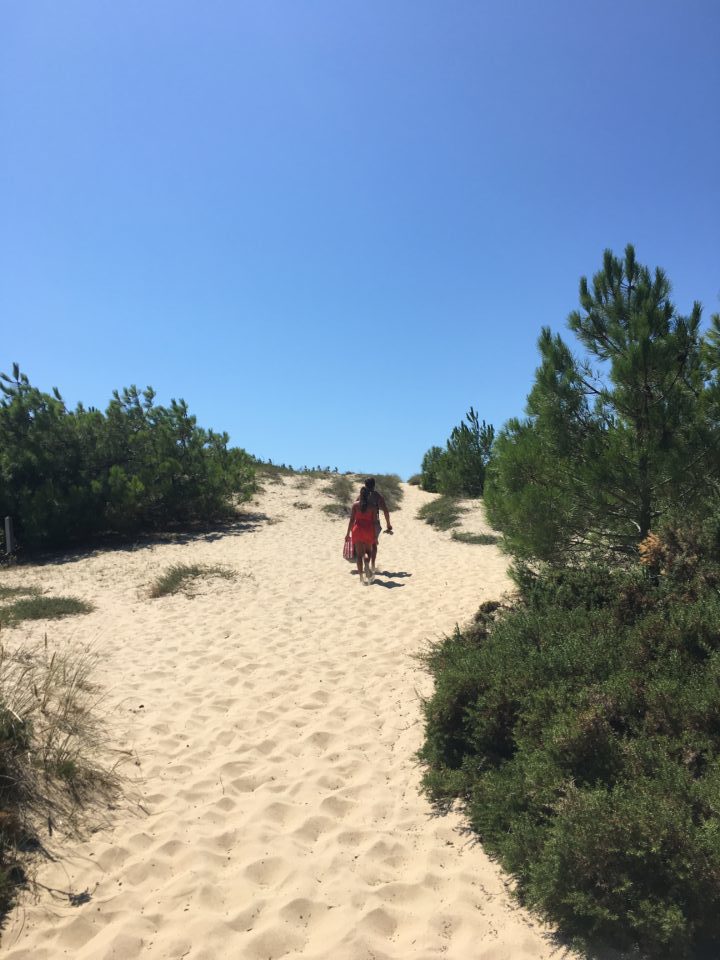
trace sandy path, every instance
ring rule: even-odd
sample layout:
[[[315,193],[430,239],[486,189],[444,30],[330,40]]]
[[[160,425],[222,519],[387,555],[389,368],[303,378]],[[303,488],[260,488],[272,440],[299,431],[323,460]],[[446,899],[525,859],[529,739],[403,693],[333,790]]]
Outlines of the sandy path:
[[[88,617],[22,628],[29,635],[47,630],[52,641],[93,641],[104,654],[101,681],[109,687],[117,738],[135,749],[142,762],[139,790],[148,814],[120,810],[112,827],[62,847],[63,861],[43,866],[38,877],[48,886],[91,895],[81,906],[46,896],[17,910],[2,938],[7,960],[186,958],[192,960],[294,958],[447,958],[487,960],[558,957],[564,955],[507,895],[501,872],[461,831],[457,817],[436,818],[418,791],[419,771],[412,758],[422,738],[417,691],[428,691],[428,679],[412,656],[425,644],[470,616],[481,601],[507,590],[506,561],[495,547],[458,545],[414,518],[418,507],[429,496],[407,486],[402,510],[394,516],[395,537],[381,537],[378,584],[363,588],[341,557],[344,524],[321,513],[319,485],[299,491],[294,480],[268,487],[256,509],[281,522],[259,522],[236,534],[96,554],[67,563],[5,574],[7,584],[23,580],[92,600],[98,609]],[[178,596],[149,601],[144,590],[158,572],[174,562],[225,563],[238,572],[236,581],[205,581],[194,598]],[[465,521],[469,529],[483,529],[478,512]],[[293,501],[313,502],[312,509],[297,509]]]

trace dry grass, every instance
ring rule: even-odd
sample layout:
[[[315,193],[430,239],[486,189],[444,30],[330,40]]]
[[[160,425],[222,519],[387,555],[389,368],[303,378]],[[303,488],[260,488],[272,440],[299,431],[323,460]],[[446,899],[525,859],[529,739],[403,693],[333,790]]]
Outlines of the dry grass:
[[[12,902],[15,885],[24,878],[22,850],[45,847],[44,835],[50,836],[59,829],[64,835],[81,832],[84,809],[100,800],[106,804],[119,793],[121,781],[119,767],[129,756],[110,747],[104,731],[103,695],[91,678],[97,655],[90,649],[63,645],[62,649],[50,649],[46,636],[42,641],[27,642],[13,649],[0,645],[0,910],[6,910]]]

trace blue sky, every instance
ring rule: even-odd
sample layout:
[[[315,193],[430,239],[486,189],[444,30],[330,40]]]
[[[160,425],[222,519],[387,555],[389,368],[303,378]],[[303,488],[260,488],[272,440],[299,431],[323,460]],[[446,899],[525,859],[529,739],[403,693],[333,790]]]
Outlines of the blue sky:
[[[38,387],[58,386],[68,402],[104,407],[115,387],[152,384],[160,402],[183,396],[202,425],[229,432],[233,443],[276,461],[411,475],[430,444],[442,444],[471,404],[495,426],[522,412],[537,361],[536,341],[542,324],[561,331],[577,300],[578,278],[599,270],[603,249],[634,242],[640,262],[667,269],[681,313],[699,298],[706,318],[720,309],[720,5],[714,0],[491,0],[348,2],[341,0],[123,0],[8,0],[0,12],[0,371],[17,361]]]

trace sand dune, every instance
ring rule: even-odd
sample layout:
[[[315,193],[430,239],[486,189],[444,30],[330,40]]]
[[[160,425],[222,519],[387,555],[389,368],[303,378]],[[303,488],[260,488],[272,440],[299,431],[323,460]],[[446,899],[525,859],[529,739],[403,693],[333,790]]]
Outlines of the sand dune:
[[[412,758],[423,737],[418,698],[430,683],[414,657],[424,644],[471,616],[482,599],[495,598],[508,589],[505,559],[494,546],[460,545],[415,519],[418,506],[430,496],[406,486],[404,507],[393,518],[395,537],[381,536],[377,583],[363,588],[341,555],[345,524],[323,515],[319,482],[302,491],[294,478],[268,488],[253,509],[266,515],[229,534],[88,555],[63,564],[10,571],[5,582],[26,581],[91,600],[97,609],[89,616],[15,630],[18,636],[48,632],[51,642],[92,641],[103,654],[100,680],[109,690],[112,729],[119,743],[135,750],[140,762],[133,787],[145,811],[130,803],[115,812],[112,824],[83,840],[55,844],[59,860],[41,866],[37,879],[60,893],[22,902],[4,931],[1,947],[8,960],[143,958],[198,960],[292,958],[516,960],[565,956],[543,928],[510,900],[502,872],[464,832],[458,816],[436,817],[418,790],[420,773]],[[194,598],[179,595],[150,601],[146,587],[159,572],[176,562],[224,564],[237,571],[237,579],[202,581]],[[464,521],[469,530],[484,529],[477,507]],[[312,509],[297,509],[294,501],[312,502]]]

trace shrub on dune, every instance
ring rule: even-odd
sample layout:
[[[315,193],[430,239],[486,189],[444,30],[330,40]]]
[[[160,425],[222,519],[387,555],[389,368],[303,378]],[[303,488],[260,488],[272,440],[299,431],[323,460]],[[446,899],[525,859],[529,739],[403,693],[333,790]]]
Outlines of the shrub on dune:
[[[573,936],[654,957],[684,957],[705,943],[720,944],[720,639],[720,553],[715,556],[708,540],[691,548],[688,534],[663,574],[599,567],[518,573],[522,599],[514,608],[479,614],[474,624],[431,647],[425,659],[435,678],[435,693],[425,702],[426,740],[420,754],[426,765],[425,789],[440,804],[460,796],[483,843],[517,879],[520,895]],[[691,566],[699,554],[706,562]]]
[[[423,505],[418,512],[418,518],[439,530],[447,530],[459,524],[461,515],[468,510],[456,498],[442,496]]]

